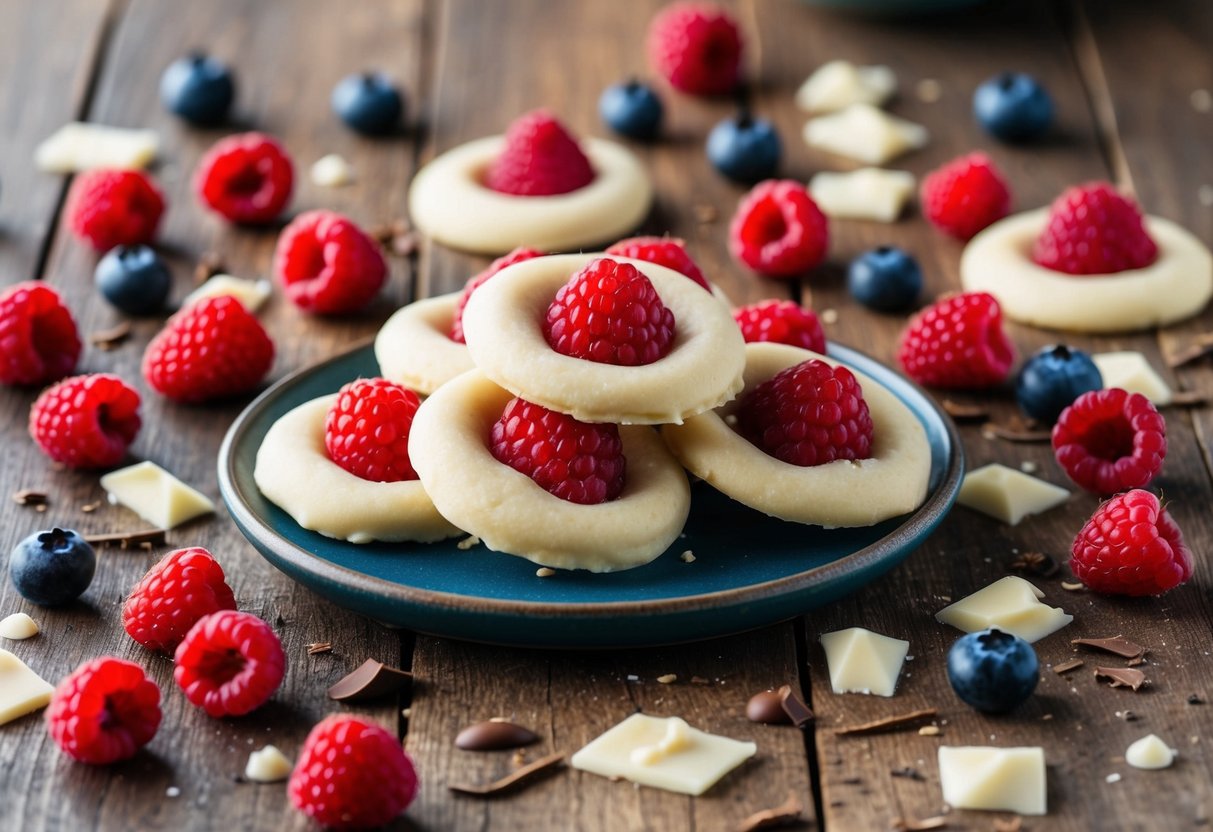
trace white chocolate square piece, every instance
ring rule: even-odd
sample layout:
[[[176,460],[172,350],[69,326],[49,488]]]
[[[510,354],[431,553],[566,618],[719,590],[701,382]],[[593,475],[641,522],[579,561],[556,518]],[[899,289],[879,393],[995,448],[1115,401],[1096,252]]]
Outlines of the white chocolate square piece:
[[[955,808],[1016,812],[1022,815],[1043,815],[1047,813],[1046,769],[1043,749],[1039,747],[996,748],[992,747],[955,747],[941,746],[937,752],[944,802]]]
[[[893,696],[898,678],[909,648],[909,642],[882,635],[863,628],[854,627],[821,635],[820,640],[826,655],[833,693],[859,693],[889,697]]]
[[[1165,406],[1172,401],[1172,392],[1167,384],[1140,352],[1134,351],[1118,351],[1091,355],[1092,359],[1100,371],[1104,388],[1120,388],[1132,393],[1140,393],[1157,406]]]
[[[804,127],[804,138],[809,146],[850,158],[872,165],[880,165],[910,150],[923,147],[929,138],[926,128],[908,121],[894,117],[868,104],[854,104],[839,112],[811,119]]]
[[[226,274],[215,274],[186,297],[182,303],[182,308],[200,300],[213,297],[230,296],[235,298],[251,313],[255,313],[271,295],[272,289],[268,280],[246,280]]]
[[[1017,576],[1007,576],[944,608],[935,616],[938,621],[969,633],[996,627],[1032,643],[1070,624],[1074,618],[1060,609],[1051,607],[1041,601],[1045,595],[1031,583]]]
[[[960,504],[981,512],[1010,525],[1016,525],[1026,516],[1041,513],[1065,503],[1071,494],[1068,490],[1044,481],[1023,472],[994,462],[965,474],[957,499]]]
[[[155,159],[159,146],[159,136],[154,130],[121,128],[73,121],[61,128],[38,145],[35,151],[35,164],[41,170],[53,173],[72,173],[98,168],[140,169],[145,167]]]
[[[621,777],[636,783],[690,795],[701,795],[729,772],[756,753],[757,745],[707,733],[694,728],[678,717],[663,718],[634,714],[604,733],[573,755],[570,762],[574,768],[609,777]]]
[[[54,687],[39,676],[11,652],[0,649],[0,725],[4,724],[44,707],[49,703]]]
[[[859,103],[879,106],[889,99],[897,90],[897,80],[893,70],[886,66],[857,66],[845,60],[835,60],[822,65],[810,75],[797,91],[795,98],[797,106],[813,114],[832,112]]]
[[[149,460],[105,475],[99,480],[111,503],[124,505],[157,528],[169,529],[215,510],[214,502]]]
[[[810,194],[821,210],[830,218],[862,219],[889,223],[895,221],[915,189],[915,177],[909,172],[886,170],[878,168],[864,168],[844,173],[823,171],[814,175],[809,183]]]

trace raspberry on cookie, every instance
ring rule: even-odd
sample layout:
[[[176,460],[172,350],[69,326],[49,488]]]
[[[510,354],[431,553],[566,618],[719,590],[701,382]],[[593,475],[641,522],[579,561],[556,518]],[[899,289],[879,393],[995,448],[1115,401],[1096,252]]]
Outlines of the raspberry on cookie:
[[[378,482],[395,482],[418,479],[408,456],[408,438],[413,419],[420,402],[416,392],[382,378],[356,380],[342,387],[325,420],[325,445],[330,457],[337,465],[363,479]]]
[[[772,299],[734,309],[733,316],[739,327],[746,343],[771,342],[786,344],[823,354],[827,351],[826,340],[822,324],[814,311],[789,300]]]
[[[485,184],[494,191],[519,196],[546,196],[564,194],[583,188],[593,181],[595,173],[590,161],[568,130],[548,110],[540,109],[524,114],[513,121],[505,135],[504,147],[485,173]]]
[[[643,236],[624,239],[613,244],[606,249],[606,254],[650,262],[670,268],[686,276],[711,292],[711,287],[699,267],[690,256],[682,239],[666,237]]]
[[[1158,247],[1146,229],[1140,207],[1130,198],[1120,194],[1107,182],[1095,182],[1067,189],[1051,205],[1045,226],[1033,245],[1032,260],[1040,266],[1073,275],[1108,274],[1147,267],[1157,259]]]

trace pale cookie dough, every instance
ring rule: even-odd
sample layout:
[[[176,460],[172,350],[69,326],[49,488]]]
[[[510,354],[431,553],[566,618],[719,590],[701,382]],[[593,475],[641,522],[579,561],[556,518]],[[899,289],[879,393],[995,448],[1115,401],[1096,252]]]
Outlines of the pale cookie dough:
[[[383,377],[408,387],[423,395],[430,395],[441,385],[473,367],[473,362],[467,346],[450,339],[451,328],[460,293],[456,292],[418,301],[403,307],[392,315],[377,334],[374,345],[374,352]]]
[[[410,457],[425,487],[445,517],[477,537],[490,549],[515,555],[547,567],[607,572],[629,569],[651,562],[675,541],[682,530],[690,509],[690,493],[686,475],[652,428],[641,426],[619,427],[626,461],[626,480],[621,496],[610,502],[584,506],[554,496],[524,474],[495,459],[488,445],[492,427],[513,395],[494,384],[476,369],[446,384],[422,404],[415,417],[409,441]]]
[[[412,541],[431,542],[461,534],[438,513],[419,480],[385,483],[365,480],[345,470],[329,459],[324,442],[325,417],[337,394],[308,401],[285,414],[270,428],[257,453],[254,478],[263,495],[287,512],[300,526],[326,536],[355,543]]]
[[[1032,245],[1047,223],[1048,209],[1038,209],[1001,220],[978,234],[965,248],[961,262],[961,280],[966,291],[985,291],[995,295],[1008,318],[1043,328],[1092,333],[1126,332],[1167,325],[1200,313],[1213,293],[1213,255],[1195,236],[1171,221],[1152,216],[1145,219],[1147,231],[1158,245],[1158,260],[1145,268],[1104,275],[1071,276],[1036,265],[1031,258]]]
[[[509,267],[475,291],[464,310],[464,329],[472,359],[485,375],[517,396],[584,421],[629,424],[676,423],[730,400],[741,387],[745,357],[743,338],[727,307],[697,284],[669,268],[611,255],[609,259],[633,264],[651,280],[662,301],[675,315],[675,337],[668,355],[648,365],[616,366],[567,356],[553,350],[543,335],[542,321],[558,290],[583,266],[604,254],[579,254],[534,258]]]
[[[632,152],[619,144],[591,137],[580,142],[597,174],[591,183],[570,193],[548,196],[518,196],[496,192],[482,185],[483,173],[502,150],[505,137],[497,136],[473,141],[450,150],[430,162],[414,177],[409,193],[409,212],[417,228],[445,245],[475,253],[500,255],[523,245],[546,250],[569,250],[618,239],[640,224],[649,211],[653,194],[652,186],[644,167]]]
[[[681,426],[667,425],[661,429],[665,441],[687,469],[736,501],[776,518],[829,528],[866,526],[914,511],[926,498],[931,464],[931,452],[924,429],[912,412],[891,392],[863,374],[852,370],[862,389],[874,426],[871,458],[857,461],[839,460],[817,466],[803,467],[789,464],[765,453],[736,432],[726,421],[736,404],[694,417]],[[745,390],[749,390],[783,370],[814,357],[836,366],[833,359],[795,347],[771,343],[746,344]]]

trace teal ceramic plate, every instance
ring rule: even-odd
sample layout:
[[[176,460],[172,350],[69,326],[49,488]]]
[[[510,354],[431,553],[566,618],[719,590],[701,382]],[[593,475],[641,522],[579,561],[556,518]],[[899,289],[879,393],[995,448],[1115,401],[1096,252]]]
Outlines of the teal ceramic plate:
[[[665,644],[705,639],[752,629],[795,616],[858,589],[899,563],[929,535],[954,503],[964,464],[954,426],[921,390],[867,356],[834,344],[830,354],[886,385],[909,406],[926,430],[933,451],[928,501],[914,513],[864,529],[830,530],[778,521],[732,502],[701,482],[695,486],[685,536],[653,563],[630,571],[604,575],[563,571],[549,578],[536,578],[534,563],[479,547],[461,551],[455,543],[353,545],[302,529],[287,514],[261,496],[252,479],[255,455],[271,423],[297,405],[336,390],[350,380],[379,374],[370,344],[285,378],[252,402],[230,428],[219,454],[219,486],[232,517],[251,542],[273,565],[324,597],[381,622],[445,637],[521,646],[597,648]],[[696,558],[688,565],[678,555],[688,549]]]

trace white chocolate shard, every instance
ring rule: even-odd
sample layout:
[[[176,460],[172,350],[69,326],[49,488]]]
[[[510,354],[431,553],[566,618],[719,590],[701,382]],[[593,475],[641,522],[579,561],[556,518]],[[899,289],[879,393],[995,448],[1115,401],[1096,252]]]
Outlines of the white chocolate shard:
[[[322,157],[313,164],[310,170],[311,179],[314,184],[321,187],[339,187],[351,184],[354,180],[353,168],[345,158],[337,154],[329,154]]]
[[[941,746],[937,752],[944,802],[954,808],[1014,812],[1024,815],[1043,815],[1047,813],[1046,767],[1043,749],[1038,747],[995,748],[991,747],[955,747]]]
[[[41,170],[53,173],[71,173],[100,168],[142,169],[156,158],[159,147],[159,136],[154,130],[121,128],[80,122],[72,122],[62,127],[38,145],[35,151],[35,164]]]
[[[882,105],[897,91],[897,79],[892,69],[886,66],[857,66],[845,60],[835,60],[822,65],[809,76],[797,91],[795,98],[797,106],[813,114],[833,112],[855,104]]]
[[[1092,359],[1098,368],[1102,377],[1104,388],[1120,388],[1132,393],[1140,393],[1157,406],[1164,406],[1170,403],[1173,395],[1171,389],[1141,353],[1136,351],[1117,351],[1092,355]]]
[[[279,749],[272,745],[267,746],[250,753],[244,773],[247,779],[255,782],[268,783],[281,781],[288,778],[294,766],[291,762]]]
[[[896,684],[909,648],[909,642],[882,635],[863,628],[854,627],[821,635],[820,640],[826,655],[833,693],[839,694],[851,692],[890,697],[894,695]]]
[[[1132,743],[1125,752],[1125,759],[1128,764],[1138,769],[1151,770],[1167,769],[1173,762],[1178,753],[1156,735],[1150,734]]]
[[[862,219],[883,222],[894,222],[915,190],[916,180],[912,173],[874,168],[863,168],[851,172],[843,173],[823,171],[814,175],[809,183],[810,194],[821,210],[830,218]]]
[[[923,147],[928,139],[928,131],[920,125],[892,116],[868,104],[854,104],[839,112],[811,119],[804,127],[804,139],[809,146],[857,160],[870,165],[880,165],[909,151]]]
[[[969,633],[995,627],[1031,642],[1035,642],[1071,623],[1074,618],[1059,608],[1051,607],[1041,601],[1045,595],[1031,583],[1017,576],[1007,576],[942,609],[935,617],[938,621]]]
[[[49,703],[54,687],[43,679],[13,654],[6,650],[0,649],[0,726],[44,707]]]
[[[40,628],[36,621],[23,611],[9,615],[0,621],[0,637],[12,640],[22,640],[27,639],[39,633]]]
[[[1018,470],[994,462],[966,474],[957,498],[960,504],[981,512],[1010,525],[1016,525],[1026,516],[1041,513],[1065,503],[1071,494],[1068,490],[1044,481]]]
[[[105,474],[99,482],[106,491],[110,502],[124,505],[157,528],[170,529],[197,517],[213,512],[216,508],[211,500],[154,463],[147,461]]]
[[[248,280],[221,273],[213,276],[189,294],[182,302],[182,308],[191,304],[207,298],[225,296],[235,297],[250,313],[256,313],[273,292],[269,280]]]

